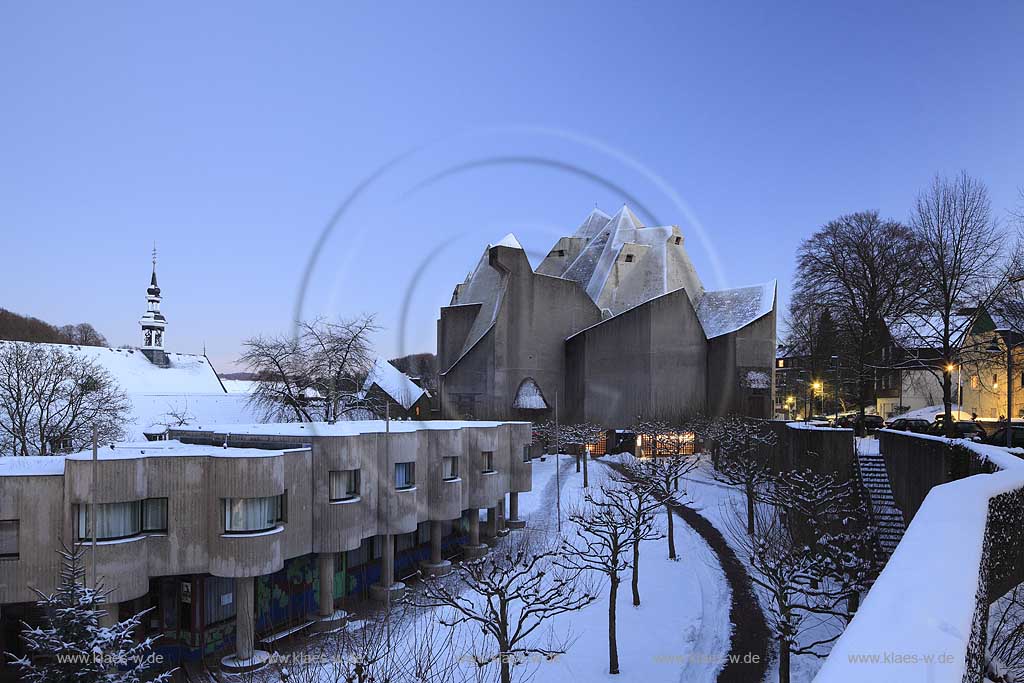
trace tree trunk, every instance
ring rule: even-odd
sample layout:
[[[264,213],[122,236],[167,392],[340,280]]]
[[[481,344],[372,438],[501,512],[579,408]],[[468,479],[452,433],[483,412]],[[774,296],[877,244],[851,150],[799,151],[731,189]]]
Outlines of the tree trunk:
[[[588,467],[588,462],[590,454],[589,449],[584,451],[583,458],[583,488],[589,488]]]
[[[508,655],[504,654],[501,657],[501,683],[511,683],[511,669]]]
[[[633,541],[633,567],[632,584],[633,604],[635,607],[641,605],[641,600],[639,591],[638,570],[640,552],[639,548],[640,544],[639,541]]]
[[[749,535],[753,535],[755,531],[754,526],[754,495],[753,488],[748,482],[745,487],[747,510],[747,532]]]
[[[611,577],[611,581],[609,597],[608,629],[609,663],[609,674],[619,674],[619,666],[617,649],[616,630],[616,603],[619,580],[617,575]]]
[[[788,640],[784,638],[779,640],[779,647],[780,651],[779,658],[779,683],[790,683],[790,650]]]
[[[581,470],[581,457],[578,453],[575,457],[576,472],[579,473]]]
[[[666,509],[668,522],[667,527],[667,534],[669,554],[669,559],[674,560],[676,559],[676,551],[674,539],[674,527],[673,512],[670,505],[666,502]]]

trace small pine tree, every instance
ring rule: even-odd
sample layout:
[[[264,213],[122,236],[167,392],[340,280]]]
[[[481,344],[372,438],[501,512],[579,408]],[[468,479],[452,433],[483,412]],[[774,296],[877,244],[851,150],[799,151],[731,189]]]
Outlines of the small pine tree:
[[[100,617],[106,612],[103,608],[110,591],[104,589],[101,582],[91,589],[85,585],[84,548],[70,549],[64,544],[59,552],[63,559],[60,584],[56,592],[49,594],[33,589],[39,597],[37,604],[45,613],[46,626],[32,627],[23,622],[22,638],[29,653],[23,657],[11,656],[24,681],[32,683],[138,683],[153,665],[153,637],[135,643],[132,635],[147,610],[107,628],[99,625]],[[159,683],[169,683],[171,674],[170,670],[147,679]]]

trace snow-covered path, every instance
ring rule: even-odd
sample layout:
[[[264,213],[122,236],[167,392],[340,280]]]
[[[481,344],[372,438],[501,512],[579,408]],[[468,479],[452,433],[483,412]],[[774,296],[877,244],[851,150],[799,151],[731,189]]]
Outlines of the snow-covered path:
[[[540,683],[640,680],[651,682],[714,683],[730,648],[731,630],[729,607],[731,596],[725,576],[713,551],[695,531],[677,519],[675,531],[679,561],[667,560],[667,540],[645,542],[641,547],[640,589],[642,605],[634,609],[629,584],[632,575],[625,571],[617,602],[617,628],[621,674],[615,677],[607,673],[607,585],[602,590],[601,600],[566,618],[576,639],[568,653],[553,662],[539,665],[532,680]],[[533,529],[555,532],[557,506],[555,493],[554,458],[549,456],[545,462],[534,461],[534,491],[520,495],[520,511]],[[562,486],[563,529],[568,530],[567,509],[582,497],[582,474],[576,473],[573,457],[562,456],[559,476]],[[611,469],[599,460],[589,464],[591,487],[606,481]],[[664,533],[666,528],[664,512],[657,520]]]

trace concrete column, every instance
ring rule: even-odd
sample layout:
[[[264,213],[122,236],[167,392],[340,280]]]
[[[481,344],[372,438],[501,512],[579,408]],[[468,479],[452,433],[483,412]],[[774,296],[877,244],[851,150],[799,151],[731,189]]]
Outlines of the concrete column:
[[[254,651],[255,618],[254,609],[255,605],[254,590],[254,577],[240,577],[235,579],[235,593],[234,598],[236,610],[236,659],[242,661],[252,660]]]
[[[430,540],[431,548],[430,561],[434,564],[440,564],[442,560],[441,551],[442,524],[440,520],[432,520],[430,523]]]
[[[506,526],[505,499],[503,495],[496,509],[496,514],[497,536],[506,536],[509,532]]]
[[[466,559],[474,559],[486,555],[488,546],[480,543],[480,532],[479,509],[473,508],[469,510],[469,542],[462,547],[463,552]]]
[[[331,616],[334,612],[334,590],[335,556],[333,553],[320,553],[317,557],[320,588],[319,598],[318,613],[319,617],[326,617]]]
[[[103,609],[105,609],[106,613],[100,616],[98,624],[100,627],[111,628],[118,623],[119,603],[114,603],[108,602],[103,605]]]
[[[394,537],[390,533],[383,536],[382,546],[381,567],[381,578],[380,582],[382,586],[387,588],[394,584]]]
[[[442,558],[441,542],[442,540],[442,521],[438,520],[430,520],[430,560],[420,563],[421,574],[429,576],[439,576],[444,575],[450,572],[451,566],[450,562]]]
[[[520,529],[526,526],[525,520],[519,519],[519,505],[518,492],[509,492],[509,515],[506,524],[507,528],[512,529]]]
[[[469,545],[480,545],[480,530],[479,509],[470,509],[469,528]]]
[[[370,587],[370,594],[373,599],[384,602],[390,598],[392,602],[401,598],[405,593],[405,584],[401,582],[396,582],[394,576],[394,536],[390,534],[382,535],[381,572],[380,582]]]
[[[487,536],[492,539],[498,537],[497,510],[497,506],[493,506],[487,509]]]

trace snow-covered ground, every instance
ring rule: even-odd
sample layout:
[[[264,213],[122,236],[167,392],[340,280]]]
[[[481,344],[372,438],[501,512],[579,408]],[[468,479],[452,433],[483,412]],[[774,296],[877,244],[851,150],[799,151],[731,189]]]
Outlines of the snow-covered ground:
[[[617,626],[620,675],[608,674],[607,583],[592,575],[602,597],[580,611],[563,614],[550,621],[559,637],[569,636],[569,651],[554,660],[527,663],[513,673],[525,674],[532,683],[588,683],[592,681],[643,681],[647,683],[713,683],[730,648],[731,624],[729,618],[731,594],[723,572],[711,548],[687,525],[676,517],[675,533],[678,561],[667,560],[667,540],[645,541],[641,547],[640,590],[643,604],[638,608],[632,607],[631,572],[623,571],[617,604]],[[554,455],[533,462],[533,491],[520,494],[520,516],[528,521],[527,531],[557,537],[558,512]],[[563,532],[568,533],[573,526],[567,519],[569,508],[582,500],[582,473],[576,473],[572,456],[562,456],[559,475]],[[437,618],[434,610],[422,610],[409,621],[404,621],[393,637],[411,639],[424,631],[421,620]],[[611,468],[595,460],[589,466],[590,486],[598,486],[612,474]],[[659,514],[658,525],[665,531],[665,514]],[[274,680],[272,672],[265,670],[267,681]],[[309,646],[311,651],[317,647],[314,640]],[[361,628],[357,622],[349,628]]]
[[[633,608],[630,588],[631,574],[624,571],[617,603],[617,631],[621,675],[608,675],[607,646],[607,585],[603,585],[602,598],[579,612],[568,614],[558,627],[570,629],[576,639],[568,653],[553,662],[538,665],[533,680],[539,683],[584,682],[598,680],[701,683],[715,680],[730,646],[731,625],[729,619],[730,592],[717,558],[701,537],[677,517],[674,524],[679,561],[667,560],[667,540],[644,542],[641,547],[640,591],[642,600],[640,608]],[[534,491],[520,495],[520,510],[532,527],[553,531],[556,526],[554,491],[554,458],[549,456],[545,462],[534,460]],[[564,519],[567,509],[582,498],[582,475],[576,473],[572,456],[561,456],[563,530],[571,526]],[[591,486],[600,485],[612,471],[597,460],[589,466]],[[657,521],[663,533],[667,530],[663,512]]]
[[[729,527],[735,527],[734,517],[738,514],[745,521],[745,498],[738,488],[715,481],[711,475],[711,463],[705,460],[698,469],[691,473],[686,479],[685,488],[690,501],[689,505],[697,510],[719,530],[741,561],[745,562],[741,548],[734,542]],[[823,660],[812,655],[794,655],[791,659],[791,683],[809,683],[814,677],[821,666]],[[778,680],[777,644],[773,641],[769,644],[773,659],[768,668],[765,683],[773,683]],[[754,589],[766,614],[771,614],[767,608],[770,600],[755,584]],[[807,635],[813,637],[815,633],[813,628]],[[821,627],[828,628],[828,624]]]

